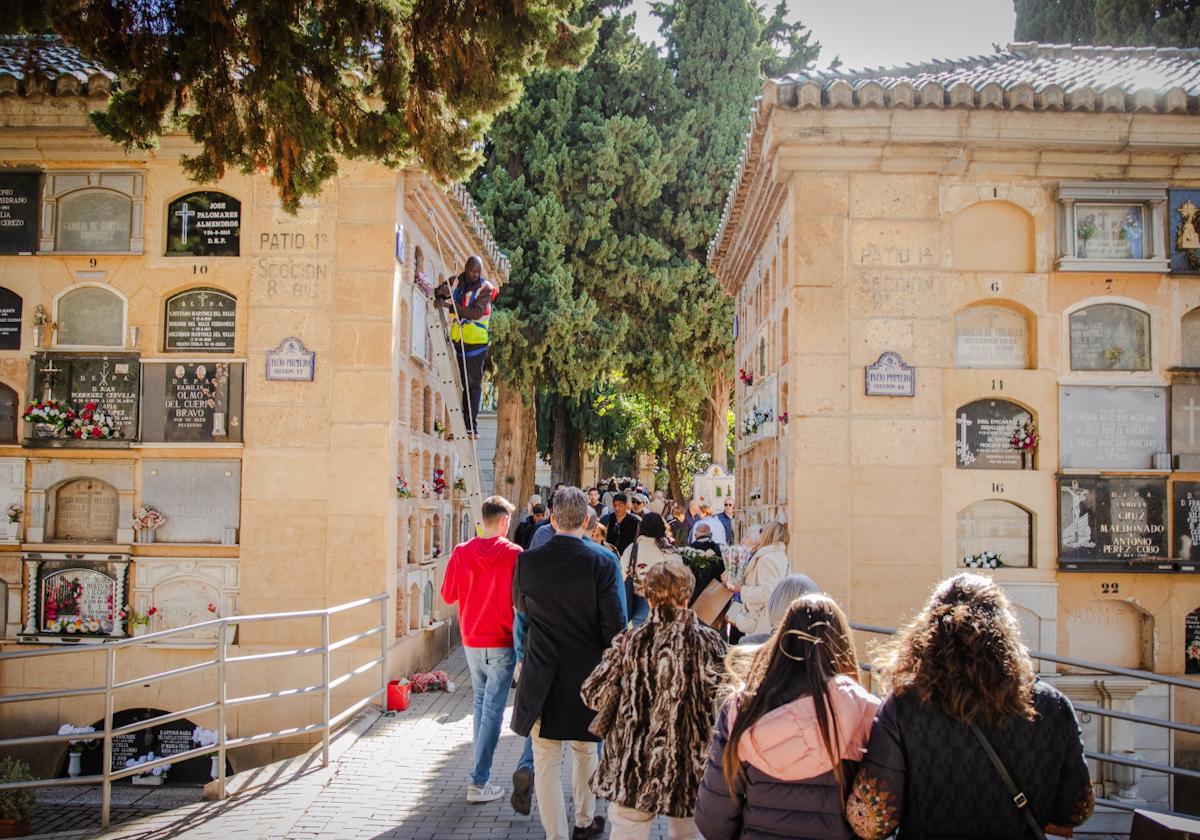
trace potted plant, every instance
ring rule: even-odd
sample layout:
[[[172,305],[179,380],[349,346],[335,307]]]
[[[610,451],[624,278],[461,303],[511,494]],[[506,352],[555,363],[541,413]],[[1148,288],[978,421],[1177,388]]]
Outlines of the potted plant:
[[[96,741],[81,739],[79,740],[69,740],[68,745],[69,762],[68,767],[68,775],[72,778],[78,777],[81,773],[81,761],[83,750],[88,747],[93,745]],[[58,735],[82,735],[94,733],[96,728],[89,726],[78,726],[65,722],[58,730]]]
[[[157,607],[151,606],[146,613],[139,613],[127,604],[118,613],[119,617],[125,620],[128,628],[132,636],[137,637],[145,635],[148,631],[148,626],[152,617],[158,613]]]
[[[17,837],[29,834],[31,830],[31,820],[36,804],[36,794],[32,789],[0,790],[0,837]],[[11,757],[5,757],[0,763],[0,783],[31,781],[35,780],[26,763]]]
[[[133,526],[138,532],[138,540],[143,543],[155,543],[155,531],[167,522],[165,515],[143,504],[136,512],[133,517]]]
[[[12,540],[17,540],[19,536],[19,526],[20,520],[23,514],[23,507],[18,503],[11,503],[7,509],[8,520],[7,524],[6,535],[7,539]]]

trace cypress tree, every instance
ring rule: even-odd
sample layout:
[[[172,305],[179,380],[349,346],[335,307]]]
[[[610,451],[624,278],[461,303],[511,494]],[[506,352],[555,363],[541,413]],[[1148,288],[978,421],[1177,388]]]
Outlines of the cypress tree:
[[[1015,38],[1019,41],[1128,46],[1200,47],[1200,3],[1193,0],[1015,0],[1016,19]]]

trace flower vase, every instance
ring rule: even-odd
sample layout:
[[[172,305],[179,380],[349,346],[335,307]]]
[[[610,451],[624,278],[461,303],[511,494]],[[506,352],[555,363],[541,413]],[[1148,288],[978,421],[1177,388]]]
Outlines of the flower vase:
[[[1032,458],[1032,451],[1027,449],[1021,449],[1021,466],[1023,470],[1033,469]]]
[[[146,528],[139,531],[139,541],[147,544],[151,544],[156,542],[155,530]]]
[[[148,624],[136,623],[132,627],[132,635],[135,637],[140,637],[146,635],[148,628]]]
[[[10,541],[18,541],[20,525],[19,521],[10,521],[5,524],[5,538]]]
[[[210,776],[211,779],[216,780],[220,774],[219,755],[215,753],[210,756],[211,761]]]
[[[76,778],[81,775],[81,763],[82,753],[78,751],[69,751],[68,775],[72,778]]]
[[[34,437],[41,439],[55,438],[59,436],[60,427],[47,423],[34,423]]]

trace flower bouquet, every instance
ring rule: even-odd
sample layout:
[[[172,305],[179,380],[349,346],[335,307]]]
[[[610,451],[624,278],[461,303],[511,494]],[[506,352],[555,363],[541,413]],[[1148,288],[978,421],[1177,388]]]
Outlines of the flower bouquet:
[[[737,544],[735,545],[722,545],[721,549],[725,568],[729,576],[729,585],[734,586],[740,586],[749,567],[753,552],[748,546]]]
[[[423,271],[417,270],[414,275],[414,282],[422,291],[426,297],[431,298],[434,296],[434,285],[428,280]]]
[[[397,478],[396,488],[397,496],[400,498],[413,498],[414,493],[410,490],[404,477],[398,475]]]
[[[12,503],[7,507],[8,523],[18,523],[23,513],[23,509],[21,505],[17,503]]]
[[[444,470],[440,469],[433,470],[432,484],[433,492],[437,498],[442,498],[446,491],[447,487]]]
[[[1027,421],[1017,428],[1010,440],[1010,444],[1012,448],[1023,452],[1032,452],[1037,446],[1040,440],[1036,426],[1032,420]]]
[[[69,408],[66,413],[70,422],[67,428],[67,434],[77,439],[99,440],[118,439],[122,437],[122,433],[114,416],[100,408],[95,402],[87,402],[83,409],[78,412]]]
[[[739,378],[746,386],[752,386],[754,382],[754,376],[753,371],[747,371],[744,369],[739,369]]]
[[[68,777],[77,778],[82,773],[81,762],[82,754],[84,749],[98,745],[97,741],[89,739],[73,739],[68,742],[69,761],[68,766]],[[77,726],[69,723],[65,723],[60,726],[57,734],[61,736],[68,735],[85,735],[95,733],[95,728],[91,726]]]
[[[433,428],[436,435],[440,436],[444,436],[447,431],[445,424],[440,420],[434,420],[433,424]]]
[[[1200,665],[1200,638],[1196,638],[1186,647],[1186,655],[1188,659],[1190,659]]]
[[[453,490],[460,492],[466,492],[467,489],[465,479],[461,476],[455,479],[453,486]]]
[[[70,408],[54,400],[36,401],[29,403],[23,413],[24,421],[34,424],[34,437],[60,437],[71,418],[68,415]]]
[[[151,606],[146,613],[138,613],[128,604],[118,612],[118,616],[122,619],[126,621],[128,627],[131,627],[134,636],[140,636],[144,634],[148,627],[151,620],[158,612],[157,607]]]
[[[697,573],[714,567],[720,562],[720,558],[716,552],[711,549],[701,550],[683,546],[679,551],[684,563]]]
[[[445,691],[452,694],[455,690],[455,685],[449,678],[448,674],[444,670],[412,674],[408,678],[412,693],[426,693],[436,691]]]
[[[131,783],[135,785],[161,785],[165,780],[165,776],[171,767],[171,763],[150,768],[144,773],[136,775],[131,778]],[[126,760],[125,768],[137,767],[160,758],[154,752],[150,750],[147,754]]]
[[[143,505],[135,513],[132,519],[133,526],[139,533],[140,542],[151,543],[155,542],[155,531],[166,523],[167,519],[164,515],[150,507]]]
[[[963,560],[963,564],[965,568],[995,569],[1004,565],[999,554],[991,551],[985,551],[978,554],[964,556]]]
[[[785,411],[778,415],[777,420],[783,425],[787,425],[789,421],[789,413]]]
[[[80,635],[99,634],[102,630],[101,622],[93,617],[75,616],[65,616],[50,622],[47,627],[48,632]]]

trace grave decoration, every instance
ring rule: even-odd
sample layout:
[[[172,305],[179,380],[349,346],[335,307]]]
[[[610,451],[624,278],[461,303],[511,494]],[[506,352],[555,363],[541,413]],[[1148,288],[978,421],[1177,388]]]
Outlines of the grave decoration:
[[[166,256],[239,256],[240,250],[241,204],[239,200],[221,192],[201,191],[182,196],[168,204]]]
[[[1169,208],[1170,212],[1169,237],[1171,243],[1170,254],[1171,271],[1176,273],[1200,272],[1200,190],[1173,190],[1169,190]]]
[[[1166,497],[1167,483],[1165,478],[1142,477],[1062,476],[1059,480],[1059,539],[1060,563],[1069,569],[1099,564],[1113,564],[1117,566],[1157,564],[1168,559],[1169,550],[1166,520]]]
[[[152,760],[148,756],[152,754],[156,758],[168,758],[193,749],[197,724],[187,718],[116,735],[112,739],[112,770],[116,771]],[[192,784],[206,784],[211,778],[211,762],[209,756],[199,756],[181,761],[172,761],[158,778],[175,783]],[[113,716],[113,730],[167,715],[167,711],[150,708],[133,708],[116,711]],[[103,750],[89,750],[83,756],[83,770],[85,775],[100,775],[103,758]],[[98,721],[94,726],[101,728],[104,721]],[[154,771],[148,770],[145,775],[152,775]]]
[[[412,693],[426,693],[436,691],[454,692],[456,688],[455,684],[450,679],[448,674],[443,671],[412,673],[408,678]]]
[[[142,441],[182,443],[236,443],[242,441],[242,423],[244,364],[209,361],[207,362],[149,363],[143,364],[142,415]]]
[[[46,353],[31,360],[33,390],[41,396],[27,408],[25,419],[36,424],[32,438],[35,443],[50,438],[96,442],[133,439],[137,429],[140,377],[138,358],[132,355],[92,356]]]
[[[126,622],[127,629],[131,627],[133,636],[140,636],[145,634],[153,617],[159,613],[157,607],[151,606],[146,613],[139,613],[127,604],[118,613],[119,617]]]
[[[1004,400],[978,400],[961,407],[956,413],[956,438],[955,445],[956,467],[960,469],[1018,469],[1031,468],[1033,447],[1017,447],[1014,442],[1019,434],[1024,441],[1024,429],[1034,426],[1031,414],[1020,405]]]
[[[1175,481],[1172,486],[1174,510],[1172,540],[1172,557],[1189,562],[1200,562],[1200,481]]]
[[[1143,470],[1153,468],[1155,455],[1168,452],[1167,419],[1167,392],[1166,388],[1126,386],[1060,386],[1060,465],[1067,469],[1120,469]]]
[[[240,526],[240,494],[241,462],[236,460],[181,461],[170,459],[145,459],[142,463],[142,499],[154,499],[156,509],[164,518],[152,539],[158,542],[235,545],[237,541],[237,530]]]
[[[124,603],[128,560],[118,555],[109,555],[107,560],[90,560],[104,555],[51,555],[52,559],[36,553],[25,555],[24,565],[27,577],[33,583],[28,589],[26,607],[27,619],[20,635],[22,640],[72,642],[99,641],[106,637],[119,637],[125,635],[123,625],[118,615],[119,604]]]
[[[40,174],[36,172],[2,171],[0,175],[0,254],[34,254],[37,250],[37,224],[39,205],[39,186]]]
[[[1200,674],[1200,607],[1187,614],[1185,621],[1184,643],[1185,647],[1185,674]]]
[[[21,296],[9,289],[0,287],[0,350],[19,350],[21,345],[21,335],[23,302]],[[0,205],[0,219],[2,219],[2,205]]]
[[[1004,566],[999,554],[991,551],[985,551],[975,555],[964,556],[963,561],[963,566],[969,568],[994,569]]]
[[[438,499],[442,498],[446,491],[447,487],[444,470],[440,469],[433,470],[432,484],[433,492]]]
[[[409,489],[406,479],[402,476],[398,475],[396,481],[396,490],[398,498],[413,498],[414,496],[413,492]]]

